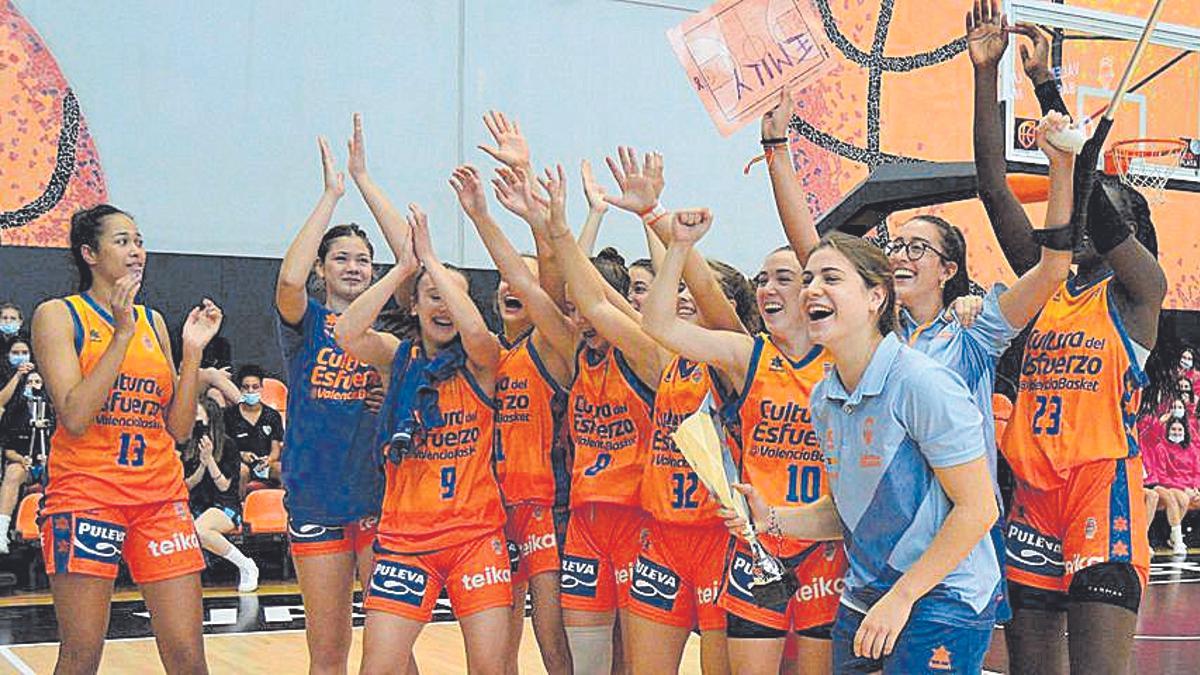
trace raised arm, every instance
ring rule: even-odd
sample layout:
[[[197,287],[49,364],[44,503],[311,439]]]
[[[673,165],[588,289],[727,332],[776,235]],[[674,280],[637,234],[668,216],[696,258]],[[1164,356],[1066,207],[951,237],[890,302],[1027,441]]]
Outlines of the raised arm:
[[[549,344],[552,354],[559,357],[547,366],[562,365],[554,376],[563,375],[560,384],[567,381],[578,341],[573,326],[526,265],[521,256],[489,213],[480,177],[473,166],[460,166],[454,172],[449,182],[469,220],[473,223],[501,276],[522,300],[536,328],[535,337],[540,336]],[[497,198],[502,202],[514,200],[507,183],[499,180],[494,181]]]
[[[166,418],[166,427],[177,442],[184,442],[192,436],[197,401],[199,394],[199,367],[204,349],[219,330],[223,319],[222,310],[206,297],[199,307],[193,308],[189,314],[182,329],[182,354],[173,397]],[[173,364],[169,337],[164,320],[157,312],[152,316],[158,339],[169,364]]]
[[[457,283],[452,274],[440,261],[432,245],[426,214],[415,204],[410,204],[408,220],[414,235],[414,252],[441,295],[457,329],[473,374],[485,381],[485,389],[491,389],[500,358],[500,344],[498,338],[490,331],[467,289]]]
[[[1156,346],[1159,314],[1168,289],[1167,279],[1155,255],[1145,248],[1133,234],[1136,219],[1151,217],[1143,201],[1141,214],[1128,195],[1113,188],[1097,185],[1092,204],[1102,204],[1100,208],[1091,207],[1087,222],[1087,232],[1097,252],[1104,257],[1114,274],[1113,290],[1114,300],[1131,338],[1148,351]],[[1117,192],[1116,200],[1123,203],[1112,207],[1113,201],[1100,193]]]
[[[1015,273],[1021,276],[1038,262],[1040,251],[1032,236],[1032,226],[1023,207],[1006,182],[1007,167],[1004,146],[1004,128],[1000,112],[998,88],[999,64],[1008,46],[1009,35],[1006,31],[1006,21],[995,0],[976,1],[973,10],[966,14],[968,52],[974,69],[974,125],[973,138],[979,195],[1004,254]]]
[[[275,302],[281,317],[288,324],[298,324],[303,318],[307,305],[307,281],[317,255],[321,240],[331,219],[335,206],[345,192],[344,175],[336,171],[329,146],[325,138],[318,138],[324,178],[324,190],[313,211],[289,247],[281,264],[277,280]]]
[[[355,299],[338,318],[334,328],[334,336],[339,346],[360,360],[386,372],[390,369],[401,340],[390,334],[375,330],[372,325],[390,297],[394,295],[397,289],[409,283],[415,274],[417,263],[414,255],[410,253],[397,259],[397,263],[383,277]]]
[[[1070,118],[1071,115],[1059,91],[1054,73],[1050,66],[1051,44],[1043,31],[1036,24],[1022,22],[1015,25],[1011,31],[1028,37],[1032,43],[1032,51],[1028,45],[1019,45],[1023,69],[1034,85],[1035,93],[1043,115],[1054,111]]]
[[[571,286],[571,295],[577,309],[595,328],[598,332],[622,351],[641,380],[654,386],[670,357],[641,328],[639,322],[623,312],[607,300],[605,289],[610,287],[595,270],[591,262],[576,243],[566,222],[565,208],[566,186],[563,170],[560,164],[545,185],[550,198],[549,234]]]
[[[367,170],[365,144],[361,115],[356,112],[353,116],[353,134],[348,143],[348,155],[347,170],[380,228],[389,247],[397,258],[412,248],[412,233],[400,212],[392,204],[381,187],[377,185]],[[396,290],[395,299],[400,306],[406,308],[410,306],[412,298],[412,287],[403,285]]]
[[[105,350],[87,376],[83,377],[74,345],[74,325],[65,302],[60,300],[50,300],[39,306],[35,312],[32,325],[32,345],[54,407],[58,411],[60,423],[74,436],[84,434],[104,404],[118,376],[123,359],[135,333],[136,323],[133,313],[134,299],[141,286],[141,276],[130,273],[116,281],[109,300],[113,321],[113,336]]]
[[[761,136],[776,207],[787,239],[803,267],[806,263],[809,253],[820,240],[805,193],[797,177],[789,149],[788,130],[794,104],[792,93],[786,85],[781,91],[777,105],[763,116],[761,127]]]
[[[718,368],[737,387],[741,387],[746,379],[754,342],[752,338],[744,333],[710,329],[689,323],[679,318],[676,310],[679,284],[685,264],[695,244],[710,228],[712,221],[711,213],[705,209],[675,213],[672,218],[672,239],[662,265],[655,277],[643,305],[642,327],[648,334],[671,351],[691,360],[710,364]]]
[[[695,247],[690,246],[683,271],[683,279],[690,290],[705,327],[717,330],[748,333],[747,329],[742,323],[735,306],[726,296],[712,268]],[[648,221],[646,227],[653,230],[656,242],[661,249],[658,259],[653,260],[658,270],[664,263],[667,251],[663,246],[673,240],[672,228],[678,216],[682,214],[695,214],[696,210],[663,213]]]
[[[1039,124],[1037,132],[1038,145],[1049,159],[1050,191],[1043,233],[1059,232],[1059,242],[1051,246],[1042,244],[1040,258],[1036,265],[1020,276],[1012,286],[999,297],[999,307],[1011,326],[1024,326],[1036,315],[1068,276],[1073,254],[1071,216],[1073,204],[1074,174],[1074,154],[1057,148],[1047,141],[1047,134],[1065,128],[1070,122],[1068,117],[1052,111]]]
[[[581,171],[583,188],[589,208],[587,217],[579,235],[578,242],[581,249],[590,257],[595,254],[595,246],[602,220],[608,208],[608,203],[605,198],[606,193],[603,187],[595,178],[589,161],[585,158],[581,163]]]

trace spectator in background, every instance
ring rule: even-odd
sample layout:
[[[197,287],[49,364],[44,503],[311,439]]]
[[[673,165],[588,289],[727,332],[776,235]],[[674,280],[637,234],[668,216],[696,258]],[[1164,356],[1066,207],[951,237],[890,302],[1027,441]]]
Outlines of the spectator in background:
[[[23,385],[24,378],[31,372],[35,370],[35,366],[32,361],[32,352],[28,340],[24,338],[17,338],[9,342],[5,352],[5,359],[0,365],[0,414],[8,406]]]
[[[261,398],[265,374],[261,367],[249,363],[238,370],[235,381],[240,391],[240,402],[225,410],[225,429],[234,442],[241,459],[240,474],[242,497],[252,488],[251,483],[258,483],[256,487],[279,486],[279,466],[283,437],[283,421],[279,411],[262,403]]]
[[[1195,367],[1195,349],[1189,346],[1183,348],[1179,357],[1177,374],[1181,378],[1185,378],[1194,386],[1200,379],[1200,372]]]
[[[1186,555],[1187,547],[1183,540],[1182,520],[1200,492],[1200,446],[1193,427],[1193,414],[1181,398],[1171,402],[1169,411],[1161,417],[1139,425],[1142,452],[1148,476],[1146,484],[1157,493],[1159,506],[1165,511],[1170,531],[1169,544],[1176,555]]]
[[[215,402],[204,398],[198,405],[192,439],[180,448],[186,484],[189,490],[189,505],[194,518],[198,536],[204,549],[233,563],[239,570],[238,592],[252,592],[257,588],[259,571],[256,564],[224,537],[241,526],[241,500],[238,486],[240,461],[235,446],[226,433],[222,410]]]
[[[1196,400],[1194,394],[1194,382],[1186,376],[1181,375],[1178,379],[1177,384],[1177,388],[1180,398],[1186,403],[1189,408],[1195,408],[1196,404]]]
[[[19,307],[9,302],[0,303],[0,346],[6,351],[10,342],[20,336],[27,335],[23,330],[23,316]]]
[[[0,451],[3,455],[3,479],[0,485],[0,554],[7,554],[9,550],[8,534],[12,516],[23,486],[32,481],[40,481],[48,449],[48,440],[54,429],[54,414],[44,387],[43,379],[37,371],[30,371],[23,379],[19,395],[14,396],[0,417]]]

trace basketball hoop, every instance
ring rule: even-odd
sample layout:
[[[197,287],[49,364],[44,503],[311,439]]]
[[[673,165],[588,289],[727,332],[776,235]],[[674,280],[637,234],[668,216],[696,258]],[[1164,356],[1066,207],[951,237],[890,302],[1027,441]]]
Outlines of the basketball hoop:
[[[1140,191],[1151,204],[1162,204],[1165,200],[1165,186],[1180,164],[1183,152],[1188,148],[1187,142],[1177,139],[1142,138],[1118,142],[1105,154],[1105,172],[1111,175],[1117,175],[1124,184]]]

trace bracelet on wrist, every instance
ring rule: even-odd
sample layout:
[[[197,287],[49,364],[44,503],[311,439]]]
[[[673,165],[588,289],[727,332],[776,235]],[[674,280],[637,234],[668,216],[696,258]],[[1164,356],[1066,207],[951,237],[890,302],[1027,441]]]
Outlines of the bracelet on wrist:
[[[651,225],[668,213],[659,203],[656,203],[649,211],[639,214],[644,224]]]
[[[760,141],[761,145],[765,148],[769,148],[777,146],[786,146],[790,142],[788,137],[783,137],[765,138]]]
[[[660,205],[657,201],[649,207],[644,210],[636,212],[636,213],[640,218],[645,219],[648,215],[653,213],[657,210],[662,210]]]

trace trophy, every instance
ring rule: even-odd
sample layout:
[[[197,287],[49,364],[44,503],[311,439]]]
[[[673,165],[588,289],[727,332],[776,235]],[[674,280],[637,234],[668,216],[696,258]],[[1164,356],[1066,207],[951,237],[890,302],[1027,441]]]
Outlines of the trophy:
[[[731,484],[738,481],[738,471],[728,447],[725,431],[719,420],[710,392],[697,411],[683,420],[672,436],[677,446],[702,483],[724,507],[734,511],[748,523],[743,533],[753,556],[750,589],[757,605],[776,607],[786,603],[799,587],[793,573],[777,558],[768,553],[758,540],[749,506],[744,495],[731,489]]]

